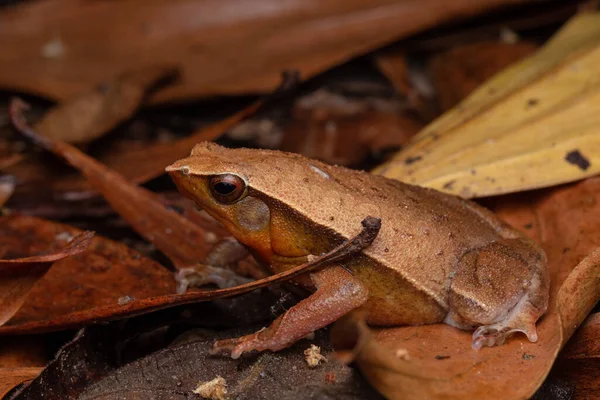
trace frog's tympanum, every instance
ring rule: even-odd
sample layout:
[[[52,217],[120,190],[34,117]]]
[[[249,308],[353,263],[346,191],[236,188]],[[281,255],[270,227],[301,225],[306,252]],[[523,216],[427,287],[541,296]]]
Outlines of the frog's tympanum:
[[[376,326],[412,325],[443,322],[461,329],[475,329],[472,344],[473,349],[502,344],[509,335],[522,331],[532,343],[537,340],[536,322],[548,307],[549,279],[544,252],[536,243],[496,218],[494,214],[472,202],[436,191],[312,160],[299,155],[275,151],[224,148],[213,143],[201,143],[194,148],[190,156],[166,168],[180,190],[225,226],[238,241],[248,248],[255,258],[276,273],[305,262],[312,256],[323,254],[358,233],[365,216],[381,218],[381,230],[371,245],[358,254],[337,265],[331,265],[294,281],[313,293],[275,320],[271,326],[254,334],[215,343],[215,350],[231,349],[234,359],[251,350],[279,350],[325,326],[357,307],[363,307],[367,313],[367,323]]]

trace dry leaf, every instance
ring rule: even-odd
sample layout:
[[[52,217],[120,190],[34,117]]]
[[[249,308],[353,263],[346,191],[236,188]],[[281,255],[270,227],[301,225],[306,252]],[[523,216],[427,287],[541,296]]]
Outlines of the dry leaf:
[[[73,146],[41,135],[29,128],[21,113],[26,104],[17,101],[13,101],[11,113],[15,125],[23,133],[46,149],[55,153],[81,172],[112,206],[136,231],[169,257],[177,267],[185,267],[201,261],[210,249],[205,240],[206,232],[200,227],[176,212],[165,207],[157,195],[145,189],[131,183],[121,175],[113,171]]]
[[[286,151],[300,153],[308,157],[326,161],[331,164],[350,165],[363,161],[370,153],[393,147],[397,148],[403,145],[422,128],[422,124],[407,112],[407,108],[397,101],[374,98],[354,100],[324,90],[320,90],[298,100],[292,112],[293,119],[284,129],[284,137],[279,149]]]
[[[495,207],[500,216],[514,226],[529,226],[528,234],[540,240],[548,256],[551,281],[551,302],[547,313],[538,324],[539,341],[533,344],[517,336],[501,346],[474,351],[470,348],[471,332],[463,331],[441,324],[383,329],[378,330],[373,334],[355,317],[341,322],[333,338],[346,360],[355,359],[368,380],[388,398],[411,399],[461,399],[465,398],[494,399],[500,392],[505,399],[525,399],[530,397],[544,381],[560,349],[600,298],[600,285],[597,278],[600,274],[600,251],[594,251],[600,242],[600,178],[593,178],[576,184],[525,196],[498,198]],[[398,360],[393,353],[398,349],[406,349],[410,354],[410,360]]]
[[[442,111],[447,111],[465,98],[484,82],[511,64],[530,55],[535,51],[537,46],[530,42],[522,41],[511,44],[492,41],[488,42],[480,42],[456,47],[446,52],[435,55],[430,62],[429,68]]]
[[[58,140],[75,144],[86,143],[98,138],[131,116],[138,108],[150,90],[155,88],[157,84],[175,76],[176,71],[173,67],[155,66],[128,71],[121,74],[109,82],[101,85],[96,89],[78,96],[61,104],[47,112],[39,122],[34,125],[34,129],[43,135]]]
[[[90,251],[64,261],[65,265],[55,266],[52,277],[45,277],[29,295],[26,303],[7,325],[0,327],[0,334],[18,334],[79,327],[98,321],[113,320],[139,315],[180,305],[236,296],[291,279],[310,271],[352,255],[371,244],[379,231],[380,219],[366,218],[363,222],[363,230],[351,240],[344,242],[332,250],[306,263],[262,279],[230,288],[206,291],[191,291],[180,295],[175,294],[174,281],[164,269],[158,268],[157,264],[122,245],[97,237]],[[0,217],[0,249],[23,246],[35,246],[57,236],[70,237],[76,229],[29,217]],[[21,240],[28,237],[31,243]],[[0,259],[0,273],[3,263]],[[56,230],[63,230],[59,235]]]
[[[132,298],[141,299],[159,295],[167,295],[175,292],[175,284],[172,273],[154,261],[119,243],[97,236],[90,243],[87,251],[55,262],[51,269],[35,285],[28,294],[21,308],[1,330],[14,330],[32,323],[39,327],[50,327],[59,325],[55,321],[60,319],[74,321],[71,315],[80,311],[85,321],[94,318],[94,309],[102,306],[113,305],[118,308],[118,299],[127,296]],[[14,216],[0,217],[0,248],[11,248],[10,254],[17,256],[29,253],[38,253],[44,249],[52,246],[56,240],[67,240],[80,234],[80,230],[70,226],[36,218],[16,215]]]
[[[391,49],[377,53],[374,57],[375,65],[380,71],[390,82],[398,93],[407,99],[408,103],[423,121],[430,121],[440,114],[433,100],[433,90],[428,78],[426,84],[422,84],[423,74],[417,75],[409,70],[406,57],[405,52]]]
[[[0,342],[0,398],[18,385],[36,377],[49,360],[47,356],[48,352],[43,337],[37,336],[4,337]]]
[[[43,367],[18,367],[14,368],[0,368],[0,399],[2,398],[17,386],[24,382],[31,380],[37,377],[43,369]]]
[[[85,250],[88,246],[93,236],[93,232],[86,231],[74,237],[63,247],[48,254],[14,259],[4,259],[0,260],[0,326],[6,323],[19,309],[24,302],[28,294],[36,282],[45,275],[54,262],[79,253]],[[3,258],[9,257],[14,248],[6,243],[0,248]],[[58,237],[56,240],[62,240]]]
[[[264,105],[264,99],[259,99],[240,111],[223,120],[204,127],[184,138],[170,142],[157,142],[140,148],[112,149],[101,154],[99,160],[114,171],[119,173],[134,183],[143,183],[164,174],[164,168],[174,160],[187,156],[194,145],[201,141],[211,141],[216,139],[243,120],[251,116]],[[50,192],[54,198],[81,199],[96,196],[96,191],[81,174],[68,171],[57,171],[50,168],[45,160],[33,156],[6,171],[18,177],[21,182],[26,182],[30,190],[38,194],[43,190]]]
[[[574,18],[542,48],[532,56],[500,73],[485,84],[464,101],[421,131],[408,146],[373,172],[389,177],[434,188],[466,197],[476,197],[554,185],[594,175],[600,170],[600,114],[595,111],[600,100],[600,70],[596,67],[600,61],[600,13],[582,13]]]
[[[598,338],[600,330],[600,313],[590,314],[582,326],[576,332],[560,355],[547,381],[555,383],[543,386],[550,386],[545,390],[553,392],[560,391],[568,393],[571,400],[592,400],[600,397],[600,351]]]
[[[50,0],[42,2],[25,2],[0,13],[0,44],[4,55],[0,60],[0,86],[62,100],[70,98],[101,82],[105,77],[166,61],[182,66],[182,83],[163,92],[153,99],[160,101],[190,98],[206,95],[267,91],[277,84],[282,70],[297,69],[305,79],[361,54],[442,22],[479,13],[508,4],[524,3],[528,0],[454,0],[379,0],[370,2],[330,0],[293,1],[261,0],[250,2],[243,0],[207,0],[190,2],[186,0],[83,2],[79,0]],[[105,26],[110,20],[110,30]]]

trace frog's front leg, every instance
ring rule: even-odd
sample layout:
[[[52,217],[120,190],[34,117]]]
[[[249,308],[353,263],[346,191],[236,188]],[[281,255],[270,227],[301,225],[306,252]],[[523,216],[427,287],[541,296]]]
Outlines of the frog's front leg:
[[[215,284],[220,288],[225,288],[239,285],[252,281],[237,274],[230,268],[248,256],[249,253],[247,249],[233,237],[226,237],[217,243],[202,263],[197,264],[193,266],[179,269],[175,274],[175,279],[177,283],[177,293],[181,294],[186,292],[188,287],[198,287],[210,284]]]
[[[466,253],[459,262],[458,268],[450,286],[449,300],[450,310],[445,322],[463,329],[476,329],[473,335],[472,347],[477,350],[484,346],[502,345],[506,338],[516,332],[523,332],[531,342],[537,341],[536,322],[547,309],[549,294],[549,276],[547,271],[545,254],[534,242],[525,238],[500,240]]]
[[[242,353],[254,350],[262,351],[267,350],[276,351],[287,347],[311,333],[330,324],[348,312],[360,306],[366,302],[368,297],[368,290],[362,285],[360,281],[344,268],[336,265],[328,267],[316,273],[311,274],[311,279],[316,289],[314,293],[291,308],[283,315],[277,318],[270,326],[255,333],[237,338],[217,341],[210,352],[214,355],[222,350],[231,350],[231,357],[237,359]]]

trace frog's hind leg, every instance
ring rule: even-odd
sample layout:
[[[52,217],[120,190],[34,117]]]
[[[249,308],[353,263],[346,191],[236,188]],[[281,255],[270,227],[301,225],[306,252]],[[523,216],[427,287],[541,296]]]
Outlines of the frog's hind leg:
[[[477,350],[484,346],[502,345],[506,338],[517,332],[523,332],[531,342],[537,341],[536,322],[547,309],[549,292],[549,278],[546,266],[546,258],[544,253],[534,242],[524,238],[500,240],[466,253],[461,259],[450,287],[449,298],[450,311],[445,320],[448,324],[464,329],[476,329],[473,335],[472,347]]]

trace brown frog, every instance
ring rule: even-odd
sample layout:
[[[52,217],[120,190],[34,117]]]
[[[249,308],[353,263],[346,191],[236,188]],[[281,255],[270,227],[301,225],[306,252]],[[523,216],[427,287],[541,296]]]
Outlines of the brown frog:
[[[377,326],[426,324],[443,322],[461,329],[474,329],[472,348],[502,344],[509,335],[522,331],[532,343],[537,340],[535,323],[548,307],[549,279],[545,253],[536,243],[501,221],[491,212],[469,201],[433,190],[309,159],[299,155],[276,151],[245,149],[228,149],[212,143],[199,143],[189,156],[166,168],[180,191],[226,227],[236,239],[273,273],[281,272],[326,252],[357,234],[365,216],[381,218],[381,227],[378,235],[370,246],[346,261],[303,276],[294,281],[313,293],[275,320],[271,326],[253,334],[215,343],[214,350],[231,349],[234,359],[251,350],[280,350],[358,307],[367,310],[367,323]]]

